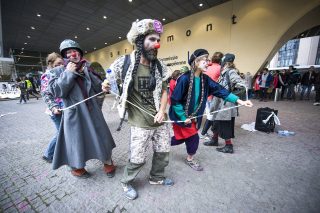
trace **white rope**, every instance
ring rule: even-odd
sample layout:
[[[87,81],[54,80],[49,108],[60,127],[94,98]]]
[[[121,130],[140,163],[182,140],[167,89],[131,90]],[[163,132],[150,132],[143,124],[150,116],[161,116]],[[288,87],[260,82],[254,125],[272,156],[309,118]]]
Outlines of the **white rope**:
[[[200,115],[189,118],[190,119],[194,119],[205,116],[210,115],[212,115],[219,112],[229,110],[235,108],[241,107],[243,105],[238,105],[236,106],[230,107],[218,110],[208,113],[207,113]],[[71,108],[76,106],[103,93],[105,92],[103,91],[101,92],[96,94],[79,102],[72,105],[66,108],[60,109],[58,110],[63,111],[64,111]],[[145,110],[138,106],[127,100],[125,101],[127,102],[133,106],[139,109],[150,116],[154,118],[156,117]],[[161,122],[165,123],[184,123],[184,121],[175,121],[168,120],[164,121]],[[118,94],[110,90],[109,92],[114,95],[118,97],[120,97]]]
[[[97,96],[105,92],[103,91],[101,92],[96,94],[81,101],[76,103],[77,104],[74,104],[66,108],[59,109],[60,111],[64,111],[71,108],[76,106],[90,99],[92,99],[92,98]]]
[[[214,111],[209,113],[196,116],[189,118],[190,119],[194,119],[196,118],[205,116],[210,115],[223,111],[229,110],[235,108],[240,107],[243,105],[239,105],[231,107],[230,107]],[[134,104],[127,100],[125,101],[137,108],[144,112],[150,116],[154,118],[155,118],[155,116],[146,111],[140,107]],[[175,121],[168,120],[164,121],[161,122],[165,123],[184,123],[184,121]],[[115,93],[110,90],[110,94],[111,93],[117,96],[117,97],[121,97],[119,95]]]

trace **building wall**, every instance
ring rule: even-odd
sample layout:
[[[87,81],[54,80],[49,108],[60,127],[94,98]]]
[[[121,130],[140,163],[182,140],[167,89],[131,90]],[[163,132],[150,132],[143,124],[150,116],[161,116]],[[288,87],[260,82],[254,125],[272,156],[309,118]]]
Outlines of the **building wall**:
[[[230,52],[236,55],[235,63],[241,72],[249,72],[254,73],[263,66],[267,58],[272,52],[279,40],[298,20],[310,11],[320,5],[320,0],[259,0],[233,0],[176,21],[165,25],[163,34],[161,38],[161,47],[159,50],[159,58],[166,58],[166,63],[181,63],[171,67],[172,70],[180,68],[187,61],[188,53],[192,53],[195,49],[204,48],[208,50],[211,54],[216,51],[221,51],[225,53]],[[86,55],[84,56],[91,61],[96,61],[102,64],[106,68],[120,55],[130,53],[133,47],[125,40],[116,44],[109,46]],[[231,19],[233,14],[237,16],[236,20],[237,24],[232,24]],[[212,30],[207,30],[207,24],[212,24]],[[166,39],[173,34],[172,42]],[[320,16],[316,22],[320,23]],[[187,31],[192,34],[187,36]]]

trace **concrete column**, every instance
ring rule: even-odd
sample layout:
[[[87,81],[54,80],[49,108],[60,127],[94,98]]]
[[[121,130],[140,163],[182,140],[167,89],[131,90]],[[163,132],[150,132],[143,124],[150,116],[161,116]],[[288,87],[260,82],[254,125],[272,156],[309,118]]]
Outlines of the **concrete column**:
[[[319,36],[315,36],[313,37],[309,37],[300,39],[300,43],[298,53],[296,64],[299,64],[300,66],[307,65],[314,65],[315,63],[316,56],[318,44],[319,42]]]
[[[278,66],[278,62],[279,52],[277,52],[272,59],[269,64],[269,68],[273,68],[278,67],[277,64]]]
[[[310,65],[314,65],[315,63],[316,58],[317,50],[319,44],[319,40],[320,36],[313,36],[315,37],[311,37],[310,52],[308,59],[308,64]]]

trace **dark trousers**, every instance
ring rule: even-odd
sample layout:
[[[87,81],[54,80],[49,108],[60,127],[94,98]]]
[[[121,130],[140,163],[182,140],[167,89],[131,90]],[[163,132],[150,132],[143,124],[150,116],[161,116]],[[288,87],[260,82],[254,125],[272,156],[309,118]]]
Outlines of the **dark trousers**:
[[[295,94],[295,90],[294,90],[295,88],[295,84],[290,84],[288,89],[287,98],[287,99],[291,99],[295,100],[296,99]]]
[[[179,145],[183,143],[185,143],[188,155],[194,155],[196,152],[198,148],[199,144],[199,135],[197,134],[194,135],[188,138],[184,139],[178,140],[173,136],[171,140],[171,144],[172,146]]]
[[[29,95],[31,95],[36,98],[38,99],[38,97],[34,94],[32,90],[28,90],[27,93],[27,98],[29,101]]]
[[[20,99],[20,103],[21,103],[23,99],[24,103],[26,103],[25,94],[22,94],[21,92]]]
[[[281,98],[282,100],[284,96],[287,89],[287,87],[283,85],[282,87],[281,85]]]
[[[264,88],[260,87],[260,100],[264,100],[266,97],[267,89],[269,88]]]

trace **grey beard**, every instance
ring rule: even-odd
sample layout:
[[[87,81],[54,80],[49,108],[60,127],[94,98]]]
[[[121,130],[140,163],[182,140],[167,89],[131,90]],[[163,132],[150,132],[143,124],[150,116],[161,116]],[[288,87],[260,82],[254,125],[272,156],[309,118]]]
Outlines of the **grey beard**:
[[[157,51],[158,53],[157,49],[144,50],[146,49],[144,48],[142,48],[142,53],[144,57],[150,61],[152,61],[156,59],[157,57]]]

